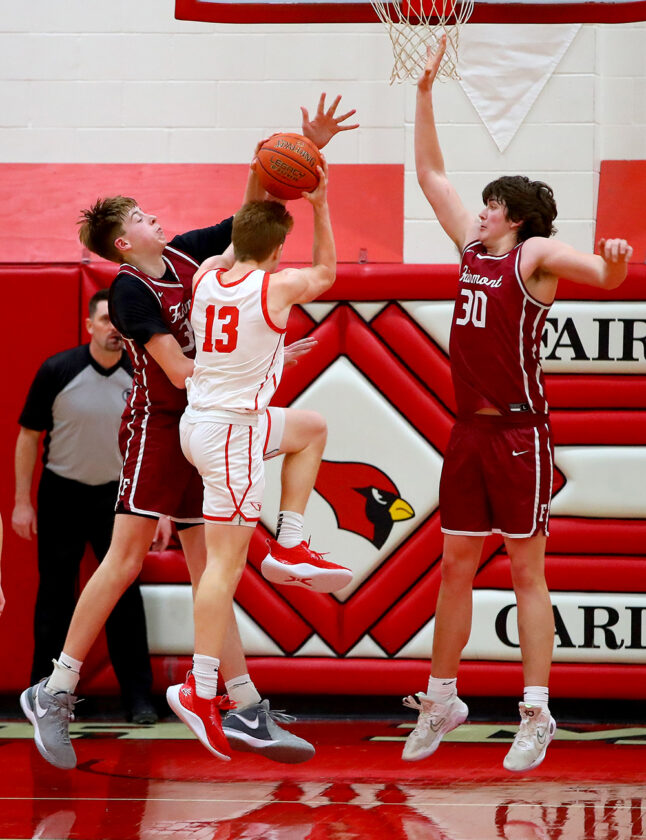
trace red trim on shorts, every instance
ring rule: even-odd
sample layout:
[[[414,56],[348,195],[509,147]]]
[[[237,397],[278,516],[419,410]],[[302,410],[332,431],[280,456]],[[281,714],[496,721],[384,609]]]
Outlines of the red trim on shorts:
[[[229,423],[229,428],[225,445],[225,456],[226,478],[227,487],[231,497],[234,508],[234,512],[230,518],[220,518],[204,516],[204,518],[210,519],[214,521],[231,521],[237,514],[247,522],[257,522],[259,518],[249,518],[244,515],[241,509],[245,499],[252,485],[251,472],[252,460],[251,447],[253,431],[253,427],[249,426],[248,455],[248,485],[239,503],[237,503],[229,479],[229,459],[228,455],[229,445],[233,425]]]
[[[263,447],[263,456],[266,454],[271,432],[271,416],[270,412],[266,409],[267,421],[267,432],[265,440]]]
[[[235,517],[239,515],[246,522],[250,522],[256,523],[260,521],[260,517],[254,518],[248,518],[244,516],[240,511],[236,511],[229,517],[216,517],[203,514],[203,518],[206,520],[216,522],[231,522]]]
[[[268,284],[270,276],[266,271],[263,278],[261,293],[261,305],[264,318],[269,327],[273,330],[281,334],[286,333],[286,328],[279,328],[271,319],[268,311],[267,300]]]

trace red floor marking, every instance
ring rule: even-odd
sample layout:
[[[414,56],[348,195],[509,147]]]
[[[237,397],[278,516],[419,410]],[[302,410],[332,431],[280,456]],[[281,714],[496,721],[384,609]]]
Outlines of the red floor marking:
[[[409,730],[388,722],[296,723],[294,732],[314,742],[318,752],[312,761],[299,765],[281,765],[244,753],[235,753],[232,763],[217,763],[196,740],[122,740],[107,731],[74,740],[80,766],[73,772],[58,771],[42,760],[28,737],[0,740],[0,838],[66,840],[163,840],[231,840],[247,838],[270,840],[498,840],[637,840],[646,832],[646,789],[643,783],[646,746],[589,741],[554,741],[543,764],[529,775],[512,777],[501,765],[508,743],[444,743],[431,759],[413,764],[400,761],[401,742],[369,740],[376,736],[404,736]]]

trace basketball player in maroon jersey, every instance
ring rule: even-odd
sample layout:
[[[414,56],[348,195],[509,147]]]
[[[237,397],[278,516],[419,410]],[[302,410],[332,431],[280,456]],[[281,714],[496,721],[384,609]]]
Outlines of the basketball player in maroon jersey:
[[[434,753],[444,735],[467,719],[468,710],[455,691],[460,655],[471,633],[472,585],[487,534],[502,533],[510,560],[513,585],[517,601],[518,626],[525,687],[519,731],[503,763],[509,771],[523,772],[539,765],[557,728],[548,708],[548,681],[554,641],[554,618],[544,573],[544,560],[552,487],[552,440],[540,361],[540,342],[546,315],[555,297],[559,277],[600,288],[615,289],[625,280],[632,249],[624,239],[601,240],[598,255],[586,254],[552,238],[556,207],[550,186],[521,176],[504,176],[484,187],[484,206],[476,219],[468,212],[447,177],[434,119],[432,88],[446,43],[444,38],[435,53],[429,52],[426,68],[418,81],[415,126],[415,154],[418,180],[441,225],[461,252],[460,276],[450,338],[450,360],[458,414],[445,455],[440,487],[440,511],[444,543],[441,584],[436,611],[431,673],[427,691],[405,699],[404,704],[419,711],[418,723],[404,746],[403,759],[420,760]]]
[[[199,474],[183,457],[179,444],[178,424],[186,403],[185,380],[193,371],[194,338],[189,320],[193,274],[207,256],[225,251],[231,243],[231,217],[217,225],[177,236],[168,244],[156,217],[141,210],[134,200],[121,197],[99,201],[85,215],[80,235],[88,249],[122,266],[111,288],[110,307],[111,319],[124,336],[134,369],[133,388],[119,435],[124,461],[111,546],[103,562],[83,590],[76,607],[63,649],[50,677],[25,690],[20,697],[22,710],[34,726],[36,745],[44,759],[63,769],[73,769],[77,760],[68,733],[81,665],[117,600],[137,576],[154,535],[159,516],[166,513],[176,522],[194,587],[198,584],[206,559],[202,514],[202,483]],[[222,665],[230,697],[239,707],[260,706],[260,696],[250,679],[235,618],[231,608]],[[339,96],[326,111],[324,93],[312,121],[303,107],[303,133],[321,149],[337,132],[357,127],[342,124],[354,111],[335,117]],[[313,746],[278,727],[272,712],[263,707],[262,716],[272,718],[270,727],[273,737],[266,755],[277,760],[285,760],[275,742],[283,732],[289,743],[288,761],[306,760],[314,754]],[[310,429],[295,429],[292,444],[303,449],[307,444],[302,435],[321,438],[321,430],[315,422]],[[267,196],[251,169],[244,202]],[[255,749],[263,755],[263,744],[256,743]]]

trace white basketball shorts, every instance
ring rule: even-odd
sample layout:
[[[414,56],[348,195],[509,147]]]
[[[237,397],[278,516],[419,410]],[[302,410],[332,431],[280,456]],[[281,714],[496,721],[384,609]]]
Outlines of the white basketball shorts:
[[[203,514],[205,520],[215,522],[254,526],[260,517],[264,490],[264,459],[279,454],[285,423],[284,409],[273,409],[261,418],[257,427],[223,422],[207,421],[189,422],[183,416],[180,425],[180,440],[183,452],[188,461],[195,466],[201,475],[204,487]]]

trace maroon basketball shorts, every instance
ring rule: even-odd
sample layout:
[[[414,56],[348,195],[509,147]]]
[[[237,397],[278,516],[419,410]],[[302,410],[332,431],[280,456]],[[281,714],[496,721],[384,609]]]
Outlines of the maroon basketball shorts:
[[[171,517],[175,522],[189,524],[201,524],[203,488],[200,474],[186,459],[181,450],[179,434],[179,415],[161,412],[156,414],[136,416],[127,422],[122,422],[119,437],[121,452],[124,459],[116,508],[116,513],[127,513],[153,517],[164,515]]]
[[[453,428],[445,455],[440,485],[440,514],[442,531],[446,534],[483,536],[495,532],[511,538],[528,538],[541,532],[547,535],[552,488],[553,466],[553,451],[549,421],[541,419],[537,425],[528,425],[529,420],[485,415],[476,415],[468,420],[458,420]]]

